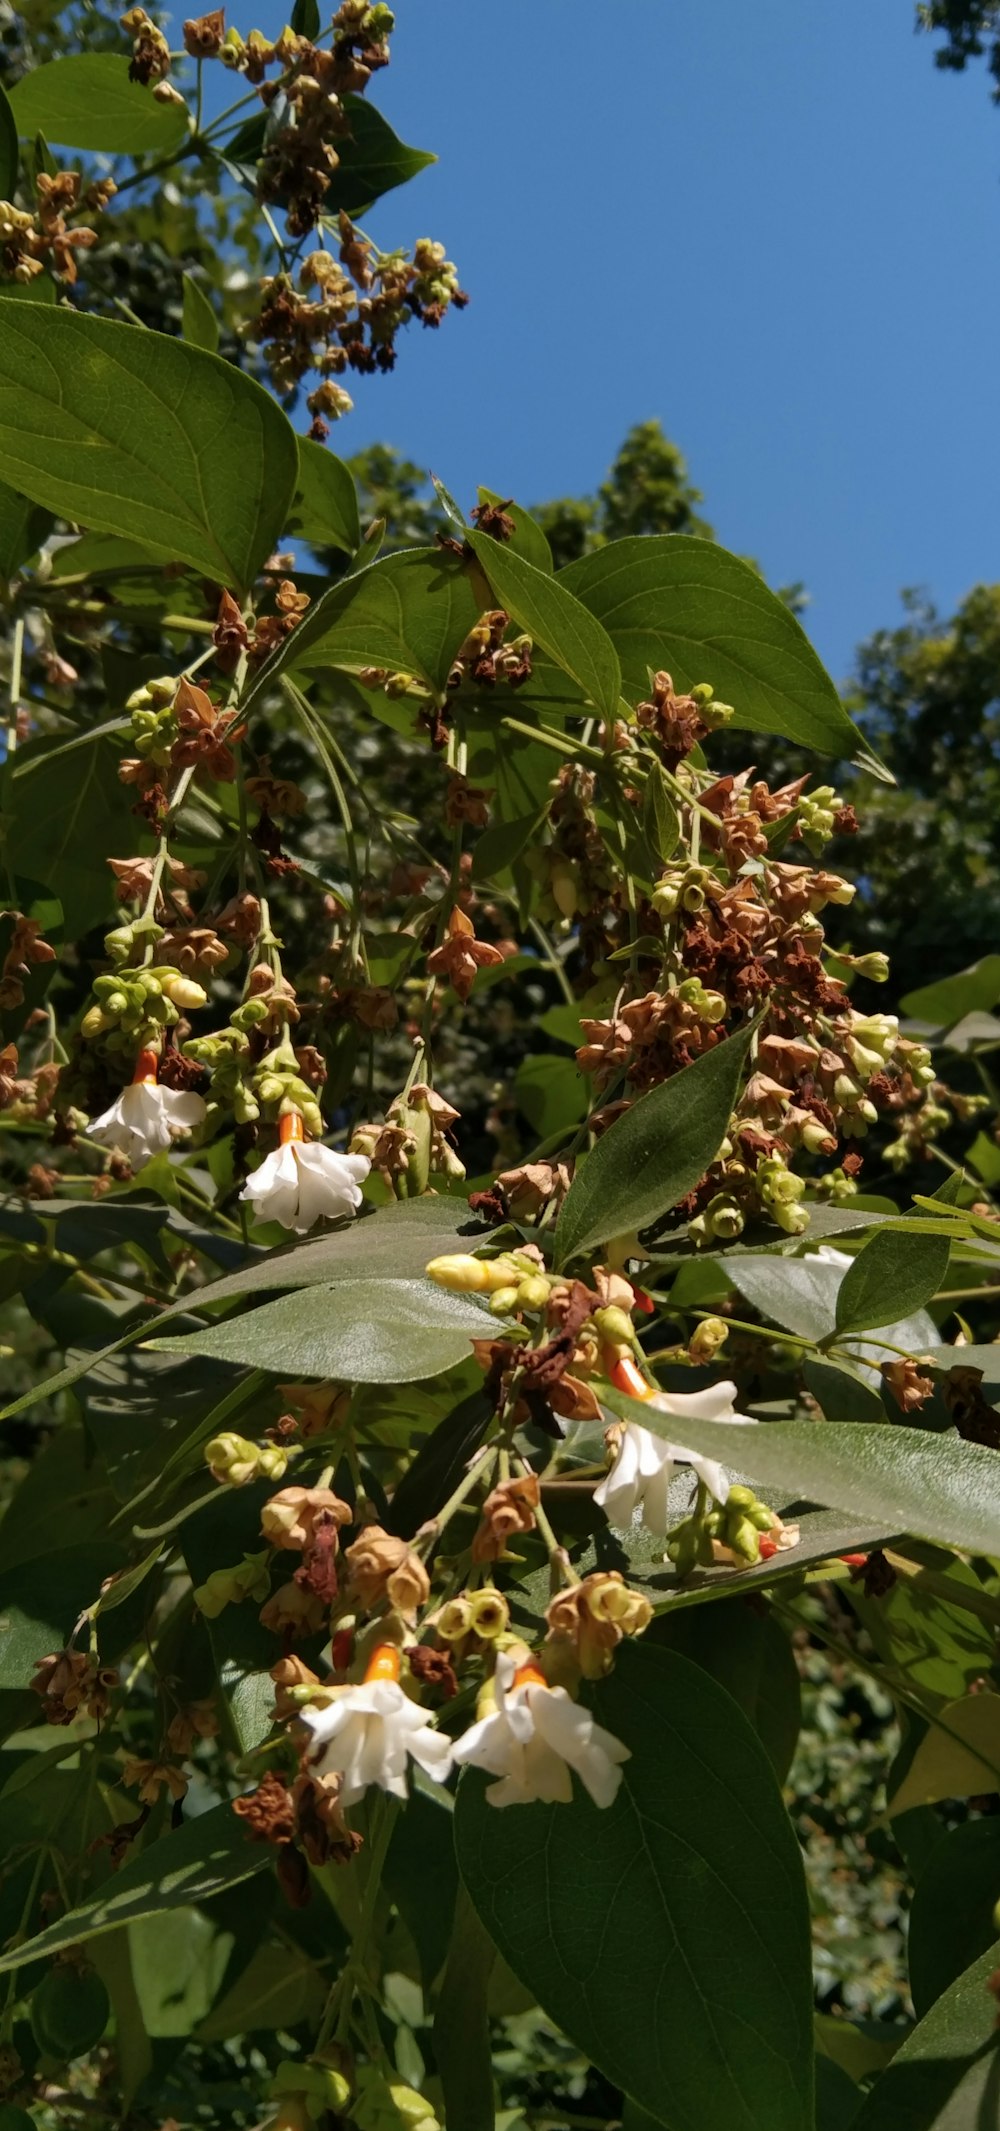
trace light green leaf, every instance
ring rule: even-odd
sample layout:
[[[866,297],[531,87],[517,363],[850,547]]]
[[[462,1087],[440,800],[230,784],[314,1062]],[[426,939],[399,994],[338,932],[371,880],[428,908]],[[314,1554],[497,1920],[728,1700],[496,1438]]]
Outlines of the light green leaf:
[[[951,1245],[947,1237],[888,1230],[878,1233],[863,1245],[852,1265],[846,1270],[837,1295],[836,1322],[839,1332],[856,1332],[902,1319],[930,1302],[945,1282]]]
[[[682,1431],[685,1447],[745,1472],[775,1500],[802,1499],[851,1512],[866,1520],[884,1521],[886,1530],[905,1531],[963,1550],[1000,1554],[1000,1453],[950,1436],[935,1435],[902,1425],[786,1422],[743,1424],[685,1418]],[[678,1422],[655,1408],[612,1389],[602,1390],[602,1401],[615,1412],[671,1440],[677,1440]]]
[[[498,1952],[463,1884],[457,1897],[452,1937],[434,2024],[435,2050],[448,2118],[464,2131],[494,2131],[494,2090],[487,1991]]]
[[[461,1779],[454,1817],[460,1871],[487,1931],[514,1972],[552,2018],[615,2085],[673,2131],[803,2131],[812,2121],[812,2001],[806,1892],[799,1850],[763,1747],[734,1702],[704,1671],[671,1652],[630,1646],[620,1652],[613,1675],[593,1692],[598,1720],[631,1750],[615,1805],[599,1812],[575,1784],[573,1803],[496,1810],[485,1800],[485,1780],[471,1772]],[[735,1942],[741,1950],[736,1962],[720,1951]]]
[[[153,2038],[189,2036],[209,2012],[221,1988],[234,1942],[231,1934],[218,1928],[218,1922],[193,1907],[177,1907],[134,1920],[127,1929],[134,1981],[147,2035]]]
[[[615,1236],[643,1228],[668,1211],[698,1181],[717,1153],[729,1121],[754,1028],[748,1026],[642,1097],[610,1127],[578,1170],[559,1216],[554,1240],[557,1264]]]
[[[654,760],[648,776],[643,799],[643,829],[652,852],[658,860],[664,863],[672,857],[680,837],[680,820],[674,800],[664,772],[660,764]]]
[[[192,272],[185,272],[182,277],[183,287],[182,330],[185,342],[213,353],[217,351],[220,337],[219,323],[209,297],[197,277]]]
[[[560,1054],[530,1055],[523,1060],[515,1077],[514,1092],[517,1103],[539,1140],[547,1139],[555,1132],[577,1124],[587,1113],[587,1090],[575,1060]]]
[[[974,1797],[1000,1791],[1000,1694],[984,1691],[944,1705],[920,1741],[900,1785],[890,1799],[887,1810],[892,1818],[917,1806],[937,1803],[944,1799]]]
[[[92,529],[134,537],[161,560],[189,562],[210,578],[237,590],[248,588],[284,526],[299,467],[294,432],[274,400],[255,382],[215,356],[164,334],[64,309],[25,305],[5,314],[0,350],[0,477],[55,513]]]
[[[490,488],[481,486],[476,490],[480,505],[501,505],[513,524],[514,531],[508,543],[509,547],[535,568],[549,574],[553,573],[553,560],[548,539],[541,527],[524,509]]]
[[[749,564],[705,539],[672,535],[633,537],[614,542],[560,571],[558,581],[598,617],[619,652],[625,696],[636,702],[648,693],[648,669],[668,669],[679,689],[709,681],[718,697],[734,705],[736,727],[782,736],[827,756],[853,755],[866,746],[796,618]]]
[[[19,154],[17,126],[10,101],[4,89],[0,85],[0,197],[12,201],[18,182]]]
[[[911,1994],[918,2019],[929,2012],[937,1998],[957,1980],[965,1969],[992,1945],[996,1935],[995,1907],[1000,1896],[1000,1818],[990,1815],[941,1832],[919,1876],[909,1913],[907,1953]]]
[[[439,1289],[425,1279],[387,1281],[368,1277],[343,1281],[338,1287],[292,1294],[201,1333],[154,1340],[149,1344],[163,1351],[195,1353],[283,1375],[342,1379],[349,1382],[405,1383],[438,1374],[468,1357],[471,1338],[489,1336],[493,1321],[477,1304]]]
[[[797,1259],[733,1254],[724,1258],[725,1275],[748,1301],[763,1314],[810,1343],[827,1338],[835,1330],[838,1293],[849,1269],[841,1263],[810,1252]],[[884,1335],[893,1345],[919,1352],[937,1341],[933,1320],[922,1312],[911,1318],[872,1329],[869,1339],[845,1340],[845,1352],[878,1362],[887,1357],[878,1348],[877,1335]]]
[[[243,701],[248,708],[270,688],[276,675],[283,670],[357,672],[372,665],[415,675],[436,691],[443,690],[456,653],[482,611],[485,589],[461,562],[440,550],[413,550],[391,555],[333,586],[318,600],[283,647],[273,656]]]
[[[969,1014],[990,1011],[1000,998],[1000,955],[991,954],[955,974],[909,992],[899,1003],[907,1016],[941,1027],[949,1027]]]
[[[485,534],[470,532],[466,537],[473,548],[498,601],[570,678],[576,681],[599,712],[608,720],[616,717],[621,690],[621,676],[616,648],[591,612],[571,595],[561,576],[552,577],[534,567],[510,546]]]
[[[245,1824],[226,1802],[182,1824],[180,1828],[150,1844],[87,1899],[25,1944],[0,1954],[0,1972],[78,1944],[100,1934],[165,1910],[199,1904],[271,1865],[269,1846],[249,1841]]]
[[[871,2088],[850,2131],[994,2131],[1000,2087],[1000,2037],[996,2025],[996,2002],[988,1987],[990,1977],[1000,1963],[1000,1942],[993,1944],[934,2005]]]
[[[110,154],[142,155],[147,152],[162,156],[183,145],[188,132],[188,116],[182,105],[157,103],[149,88],[130,81],[128,55],[124,53],[80,52],[46,62],[26,74],[10,94],[20,138],[30,138],[42,130],[47,140],[66,147]]]
[[[315,547],[333,546],[352,555],[362,545],[356,486],[348,467],[324,446],[301,437],[298,441],[299,478],[287,526],[288,533],[298,534]]]

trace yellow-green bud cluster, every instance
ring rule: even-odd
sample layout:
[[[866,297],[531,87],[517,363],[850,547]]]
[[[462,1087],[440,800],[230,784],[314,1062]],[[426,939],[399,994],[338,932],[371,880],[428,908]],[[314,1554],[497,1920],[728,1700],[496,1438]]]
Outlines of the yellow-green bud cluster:
[[[293,2098],[300,2102],[305,2113],[312,2122],[319,2122],[328,2111],[342,2112],[351,2099],[351,2088],[348,2080],[339,2069],[314,2062],[284,2060],[279,2064],[272,2078],[270,2091],[273,2098]]]
[[[508,1602],[502,1592],[489,1584],[477,1590],[463,1592],[446,1602],[432,1621],[440,1641],[452,1645],[462,1643],[470,1634],[490,1643],[508,1632],[510,1618]]]
[[[276,1116],[294,1109],[300,1111],[309,1135],[314,1138],[321,1137],[325,1128],[322,1114],[314,1093],[302,1079],[296,1066],[286,1065],[279,1057],[273,1056],[262,1061],[251,1079],[252,1089],[259,1103]]]
[[[267,1552],[245,1555],[241,1563],[231,1568],[219,1568],[212,1572],[205,1583],[195,1588],[192,1596],[198,1609],[206,1619],[216,1619],[229,1604],[237,1604],[251,1598],[260,1603],[267,1597],[270,1585]]]
[[[203,987],[169,965],[124,970],[99,976],[94,983],[95,1004],[84,1015],[80,1031],[87,1042],[101,1038],[109,1051],[133,1050],[155,1039],[161,1029],[176,1024],[181,1014],[205,1006],[208,997]]]
[[[350,2119],[358,2131],[442,2131],[439,2120],[430,2101],[416,2090],[397,2079],[387,2078],[374,2065],[363,2065],[358,2069],[356,2094]]]
[[[219,1123],[224,1112],[231,1111],[237,1124],[255,1123],[260,1117],[260,1106],[244,1075],[244,1068],[250,1052],[249,1037],[244,1029],[231,1025],[208,1035],[188,1040],[184,1046],[184,1053],[210,1071],[211,1091],[207,1124],[212,1130]],[[246,1002],[255,1005],[261,1002]]]
[[[178,730],[173,706],[177,691],[177,681],[168,676],[150,682],[129,696],[126,706],[130,714],[132,739],[136,754],[142,759],[163,768],[168,764]]]
[[[494,1314],[505,1315],[519,1308],[539,1310],[547,1303],[552,1283],[546,1276],[540,1273],[536,1262],[525,1253],[515,1252],[490,1259],[476,1257],[470,1254],[451,1254],[431,1260],[425,1268],[427,1276],[448,1292],[489,1294],[491,1298],[490,1307]]]
[[[789,1235],[801,1235],[808,1226],[808,1211],[800,1204],[805,1192],[805,1181],[790,1171],[778,1154],[763,1158],[756,1171],[756,1185],[762,1204],[781,1228]]]
[[[205,1459],[216,1480],[232,1486],[242,1486],[257,1478],[280,1479],[286,1471],[293,1449],[268,1442],[258,1444],[227,1430],[211,1440],[205,1448]]]
[[[698,1018],[713,1026],[724,1020],[728,1009],[725,996],[718,991],[706,989],[699,978],[691,977],[678,986],[678,997],[697,1014]]]
[[[670,918],[680,909],[690,915],[697,915],[704,908],[707,894],[714,882],[714,876],[709,869],[696,864],[683,868],[667,868],[652,892],[651,903],[661,917]]]
[[[842,803],[832,786],[822,784],[811,793],[803,794],[798,801],[797,819],[803,838],[810,850],[816,855],[833,836],[835,828],[835,815]]]
[[[734,707],[715,698],[711,683],[698,683],[690,691],[692,698],[697,704],[702,721],[710,731],[720,729],[730,724],[735,714]]]

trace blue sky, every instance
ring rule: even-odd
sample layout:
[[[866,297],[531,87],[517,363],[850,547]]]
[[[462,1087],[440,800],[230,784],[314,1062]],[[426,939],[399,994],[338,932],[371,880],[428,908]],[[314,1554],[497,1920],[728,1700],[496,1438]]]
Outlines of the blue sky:
[[[899,588],[921,584],[948,611],[977,579],[1000,577],[1000,465],[994,387],[1000,333],[1000,122],[982,65],[956,77],[934,68],[932,39],[913,34],[914,0],[501,0],[399,0],[393,65],[372,84],[375,100],[405,139],[438,152],[439,164],[379,204],[366,226],[384,244],[441,237],[474,300],[437,333],[410,331],[392,377],[357,381],[356,412],[331,441],[345,451],[381,437],[433,469],[465,504],[480,480],[525,502],[596,487],[630,423],[655,415],[680,445],[723,543],[758,559],[773,584],[802,577],[812,594],[805,625],[837,679],[864,634],[899,618]]]

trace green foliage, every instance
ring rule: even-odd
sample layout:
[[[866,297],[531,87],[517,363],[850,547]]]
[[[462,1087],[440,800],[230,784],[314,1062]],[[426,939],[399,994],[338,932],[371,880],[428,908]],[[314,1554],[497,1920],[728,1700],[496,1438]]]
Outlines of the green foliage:
[[[71,148],[125,155],[149,153],[166,154],[179,149],[187,134],[186,115],[182,105],[156,104],[138,83],[130,80],[124,56],[93,51],[76,53],[51,61],[27,74],[12,92],[11,104],[20,138],[31,141],[40,131],[50,143]]]

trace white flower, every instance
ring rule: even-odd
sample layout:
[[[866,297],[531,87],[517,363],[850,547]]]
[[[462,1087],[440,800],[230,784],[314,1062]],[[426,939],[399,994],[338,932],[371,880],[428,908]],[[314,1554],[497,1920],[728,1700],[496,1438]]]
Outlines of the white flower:
[[[604,1509],[610,1523],[622,1530],[630,1527],[636,1509],[640,1509],[644,1525],[653,1533],[666,1535],[670,1527],[668,1497],[676,1460],[689,1464],[719,1503],[726,1500],[730,1483],[720,1463],[683,1447],[682,1442],[669,1442],[631,1421],[624,1428],[613,1468],[594,1493],[594,1501]],[[666,1391],[655,1393],[647,1403],[681,1423],[686,1417],[752,1425],[752,1418],[735,1411],[736,1385],[728,1380],[689,1395]]]
[[[621,1765],[631,1754],[619,1740],[595,1723],[589,1711],[571,1699],[564,1688],[545,1685],[533,1666],[522,1668],[520,1678],[512,1654],[498,1655],[495,1677],[496,1708],[467,1731],[454,1746],[454,1762],[479,1767],[502,1779],[488,1786],[486,1799],[496,1807],[540,1801],[570,1803],[572,1796],[571,1770],[575,1770],[596,1806],[610,1807],[621,1783]]]
[[[244,1185],[240,1198],[253,1204],[257,1219],[274,1221],[301,1234],[322,1218],[354,1214],[363,1201],[360,1186],[371,1166],[367,1157],[337,1153],[316,1142],[291,1140],[268,1155]]]
[[[411,1756],[427,1774],[442,1782],[451,1768],[452,1750],[450,1741],[426,1722],[426,1712],[407,1696],[397,1680],[378,1678],[340,1689],[327,1706],[304,1706],[299,1715],[312,1732],[316,1750],[310,1754],[310,1768],[320,1777],[336,1772],[344,1778],[339,1801],[344,1809],[361,1798],[372,1783],[400,1798],[407,1798],[406,1762]]]
[[[206,1106],[200,1095],[160,1086],[149,1080],[142,1080],[125,1088],[113,1104],[87,1128],[87,1136],[125,1155],[134,1171],[138,1170],[151,1158],[169,1148],[176,1133],[190,1130],[202,1122],[206,1114]]]

